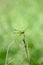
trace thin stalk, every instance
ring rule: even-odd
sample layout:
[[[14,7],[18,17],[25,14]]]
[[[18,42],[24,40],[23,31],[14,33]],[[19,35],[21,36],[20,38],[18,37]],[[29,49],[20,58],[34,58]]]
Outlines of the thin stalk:
[[[26,43],[25,38],[25,34],[23,34],[23,41],[26,54],[26,57],[29,64],[31,65],[30,62],[30,60],[28,52]]]
[[[12,45],[14,41],[12,41],[12,44],[11,42],[7,49],[5,61],[5,65],[8,65],[8,54],[9,50]]]

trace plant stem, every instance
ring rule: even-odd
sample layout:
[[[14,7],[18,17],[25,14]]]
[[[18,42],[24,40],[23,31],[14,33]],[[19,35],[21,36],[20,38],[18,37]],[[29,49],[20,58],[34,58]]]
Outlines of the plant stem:
[[[7,58],[8,60],[8,55],[9,49],[12,45],[14,41],[12,41],[12,44],[11,42],[7,49],[5,61],[5,65],[8,65],[8,61]]]
[[[26,57],[29,64],[31,65],[30,62],[29,56],[28,53],[27,47],[25,39],[25,34],[23,34],[23,41],[26,54]]]

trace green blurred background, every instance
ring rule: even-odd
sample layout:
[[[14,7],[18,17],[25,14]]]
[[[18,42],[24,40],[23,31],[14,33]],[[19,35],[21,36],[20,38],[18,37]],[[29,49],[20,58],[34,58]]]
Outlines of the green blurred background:
[[[9,65],[29,65],[26,59],[25,54],[24,48],[23,44],[22,39],[23,36],[18,35],[13,33],[14,29],[17,29],[22,31],[22,30],[26,29],[25,34],[26,43],[27,45],[30,57],[30,59],[31,65],[42,65],[43,59],[43,0],[0,0],[0,65],[5,65],[6,51],[8,46],[12,41],[13,39],[16,40],[9,50],[8,59]],[[11,60],[14,59],[14,61],[10,63],[10,59]]]

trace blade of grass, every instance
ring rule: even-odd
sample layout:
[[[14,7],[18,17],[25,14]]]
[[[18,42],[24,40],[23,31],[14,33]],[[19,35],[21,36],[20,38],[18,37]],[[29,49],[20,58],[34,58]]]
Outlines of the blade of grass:
[[[10,48],[14,42],[14,39],[9,45],[7,49],[5,61],[5,65],[8,65],[8,53]]]

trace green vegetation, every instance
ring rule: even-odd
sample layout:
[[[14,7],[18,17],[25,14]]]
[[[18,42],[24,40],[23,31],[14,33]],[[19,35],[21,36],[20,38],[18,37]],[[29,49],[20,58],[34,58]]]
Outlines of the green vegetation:
[[[43,0],[0,0],[0,65],[43,65]],[[25,41],[28,54],[29,58],[28,57],[29,61],[29,63],[26,57],[26,51],[23,40],[23,35],[22,35],[19,33],[20,34],[14,33],[15,31],[15,29],[22,31],[25,30]],[[6,60],[6,56],[8,48],[9,47],[9,49],[7,59],[7,63],[9,64],[5,64]],[[10,48],[9,46],[10,44],[11,44]],[[18,32],[20,31],[16,31]]]

